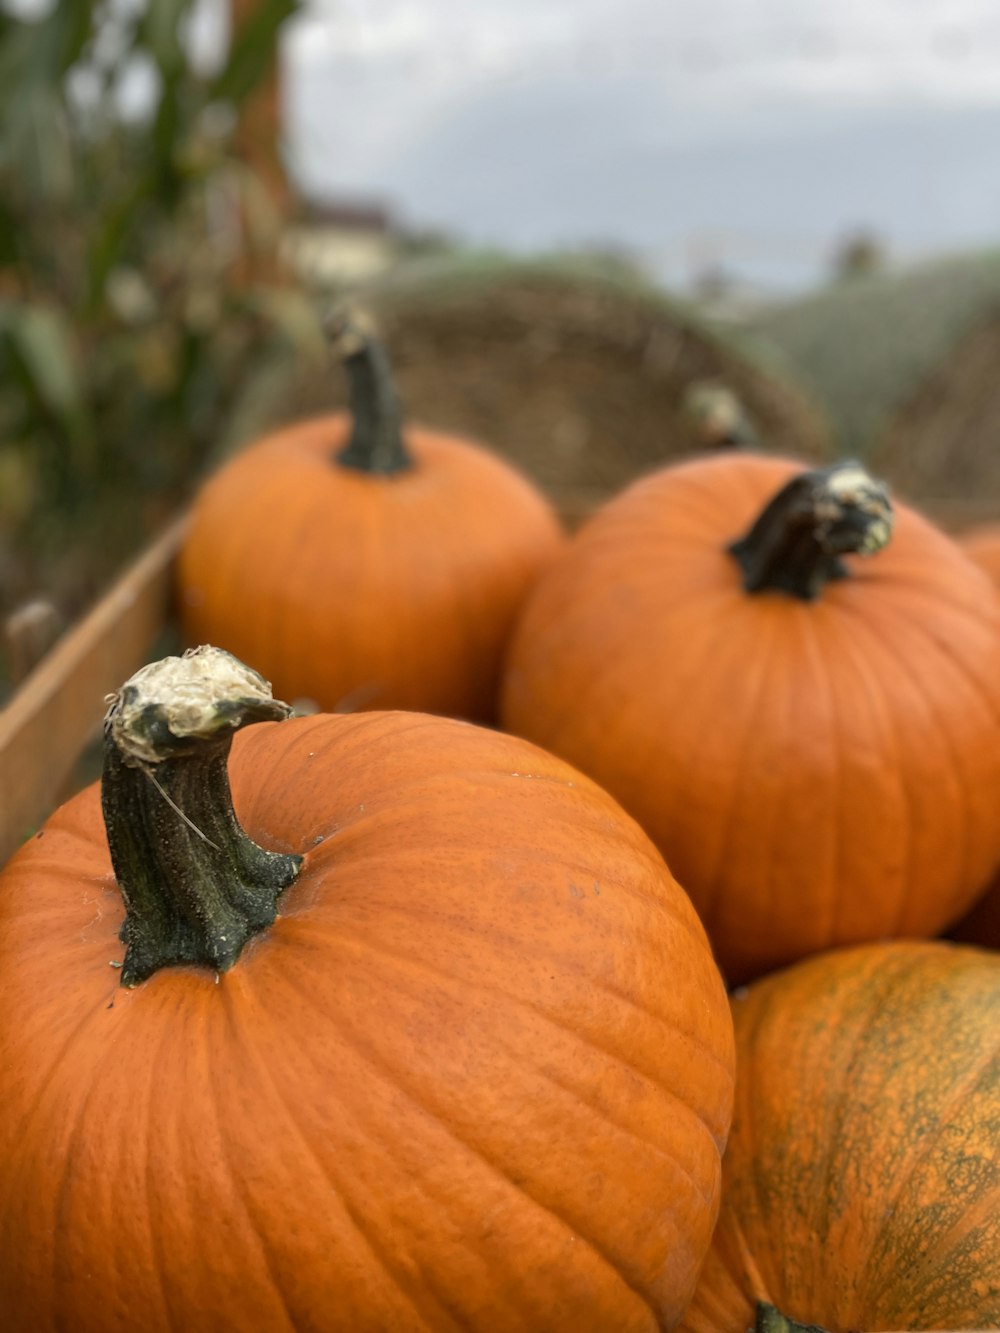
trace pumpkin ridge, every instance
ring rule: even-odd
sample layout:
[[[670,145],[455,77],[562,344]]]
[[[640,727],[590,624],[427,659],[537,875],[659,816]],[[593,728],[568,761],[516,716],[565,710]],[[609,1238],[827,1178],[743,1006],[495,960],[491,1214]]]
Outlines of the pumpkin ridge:
[[[772,794],[765,800],[757,799],[756,809],[759,826],[764,826],[766,820],[767,836],[762,839],[763,849],[758,851],[754,858],[755,875],[763,893],[759,900],[763,920],[780,918],[780,913],[774,913],[774,878],[770,870],[780,846],[779,830],[783,812],[782,803]],[[775,729],[778,736],[789,730],[789,710],[792,693],[788,688],[775,690],[775,697],[782,715],[782,730]],[[779,671],[784,675],[788,657],[779,657],[774,675]],[[753,773],[748,765],[747,774]]]
[[[931,608],[940,607],[942,602],[942,590],[916,586],[916,582],[901,588],[901,579],[893,577],[894,589],[890,605],[898,612],[899,608],[912,602],[920,604],[929,604]],[[985,606],[981,603],[948,599],[947,604],[948,613],[955,618],[981,627],[990,609],[988,603],[993,600],[989,595],[992,590],[987,579],[983,589]],[[944,654],[952,658],[952,647],[953,635],[930,629],[922,622],[918,622],[929,643],[934,645]],[[996,621],[997,615],[989,615],[990,620]],[[874,582],[873,572],[869,582]],[[886,576],[882,575],[883,584]]]
[[[656,1322],[651,1300],[623,1274],[602,1247],[589,1237],[582,1236],[578,1228],[553,1205],[539,1199],[523,1180],[516,1180],[502,1167],[456,1129],[447,1116],[440,1116],[423,1096],[416,1093],[400,1079],[401,1070],[386,1065],[385,1060],[341,1025],[338,1029],[338,1038],[353,1050],[359,1059],[375,1071],[381,1081],[386,1082],[426,1120],[435,1126],[487,1172],[521,1195],[535,1207],[572,1235],[581,1239],[600,1260],[618,1283],[629,1291]],[[282,979],[303,997],[311,999],[310,992],[290,973]]]
[[[276,1078],[266,1062],[255,1055],[255,1041],[245,1041],[234,1020],[232,1004],[226,1014],[232,1032],[236,1035],[243,1058],[250,1058],[257,1082],[267,1085],[285,1113],[286,1122],[340,1204],[363,1245],[371,1254],[376,1264],[407,1303],[413,1306],[420,1293],[412,1289],[389,1263],[383,1247],[372,1234],[374,1229],[366,1226],[361,1212],[354,1204],[342,1180],[331,1175],[327,1162],[316,1150],[300,1123],[294,1101],[285,1095],[280,1079]],[[279,1296],[288,1319],[289,1333],[296,1333],[300,1327],[288,1306],[287,1297],[270,1254],[264,1231],[256,1225],[243,1189],[241,1194],[255,1233],[259,1238],[272,1279],[272,1286]],[[237,974],[226,982],[241,983],[242,1002],[253,1006],[255,1020],[259,1020],[262,1011],[266,1023],[268,1014],[255,1000],[252,988]],[[426,1272],[420,1275],[426,1284],[429,1280]],[[423,1319],[421,1314],[421,1327],[430,1328]],[[343,1115],[343,1105],[337,1108]]]
[[[115,1042],[109,1041],[90,1070],[92,1077],[81,1099],[72,1107],[73,1113],[66,1117],[71,1126],[66,1145],[59,1157],[61,1172],[54,1200],[53,1221],[53,1232],[71,1234],[74,1229],[70,1195],[74,1182],[73,1162],[78,1155],[89,1123],[87,1112],[101,1085],[100,1076],[105,1066],[113,1063],[119,1055]],[[67,1255],[64,1247],[52,1250],[51,1282],[49,1286],[50,1300],[64,1284],[66,1268],[72,1268],[72,1255]],[[57,1333],[73,1333],[73,1329],[60,1318],[57,1307],[54,1325]],[[163,1286],[161,1272],[157,1271],[156,1281],[162,1292]],[[53,1067],[53,1074],[62,1066],[61,1057],[60,1064]],[[87,1018],[96,1017],[99,1011],[94,1010]],[[157,1248],[154,1242],[150,1247],[155,1255]],[[75,1030],[74,1040],[84,1025]],[[64,1053],[73,1042],[64,1047]]]
[[[603,884],[612,884],[615,892],[642,904],[656,904],[656,909],[697,944],[705,944],[705,935],[703,926],[693,907],[690,913],[668,902],[661,901],[656,894],[640,888],[628,880],[610,880],[606,877]],[[369,825],[363,833],[371,832],[371,821],[379,819],[379,812],[365,810],[358,819],[342,826],[323,841],[330,841],[364,823]],[[405,909],[405,916],[418,920],[426,920],[434,914],[425,909],[416,900]],[[352,866],[360,866],[369,860],[373,866],[379,864],[379,853],[375,848],[366,858],[353,853]],[[291,893],[287,900],[293,905],[290,911],[281,913],[282,920],[289,921],[296,917],[295,894]],[[316,913],[316,921],[326,918],[324,905],[314,904],[309,910]],[[419,865],[424,859],[423,854],[414,852],[413,856]],[[534,859],[542,865],[551,858],[538,856]],[[559,865],[572,865],[567,858],[560,858]],[[525,954],[525,946],[519,942],[517,952]],[[553,813],[552,824],[559,822],[559,816]]]
[[[839,1070],[841,1086],[836,1105],[827,1113],[826,1120],[836,1126],[829,1134],[830,1140],[837,1140],[840,1126],[849,1108],[851,1092],[851,1071],[864,1054],[861,1039],[856,1039],[850,1057]],[[747,1241],[746,1253],[754,1260],[754,1271],[777,1300],[778,1291],[785,1297],[779,1269],[772,1266],[781,1264],[788,1238],[783,1229],[774,1236],[774,1244],[762,1256],[771,1271],[764,1273]],[[753,1144],[758,1138],[754,1108],[759,1099],[755,1095],[756,1069],[752,1070],[752,1078],[737,1079],[737,1110],[734,1117],[746,1125],[746,1140]],[[767,1204],[768,1188],[762,1174],[764,1163],[758,1154],[750,1154],[749,1170],[754,1210],[757,1216],[770,1219],[771,1211]],[[769,989],[762,992],[764,998],[758,1002],[747,1044],[752,1048],[757,1038],[767,1041],[766,1034],[775,1013],[775,990]],[[883,986],[870,1001],[871,1012],[878,1012],[885,995],[891,990],[894,979],[881,974]],[[818,1197],[831,1198],[833,1163],[828,1161],[826,1179],[818,1189]],[[776,1017],[780,1023],[782,1013],[779,1002]],[[778,1300],[779,1306],[788,1304],[787,1299]]]
[[[610,1116],[607,1111],[581,1095],[580,1091],[570,1085],[568,1081],[559,1079],[550,1071],[543,1068],[536,1062],[532,1062],[531,1068],[543,1080],[552,1084],[617,1133],[635,1140],[669,1163],[674,1170],[690,1187],[692,1191],[710,1209],[712,1205],[712,1196],[701,1187],[681,1161],[666,1150]],[[718,1145],[712,1136],[713,1147],[718,1150]],[[686,1105],[678,1099],[679,1105]]]
[[[279,1270],[265,1228],[260,1225],[258,1216],[252,1205],[248,1189],[234,1157],[232,1139],[223,1122],[219,1110],[225,1103],[214,1060],[205,1044],[205,1065],[212,1088],[212,1095],[208,1099],[212,1105],[217,1132],[217,1141],[224,1161],[228,1168],[227,1175],[235,1184],[231,1197],[237,1198],[249,1225],[249,1233],[255,1238],[257,1251],[260,1256],[269,1279],[268,1285],[277,1297],[277,1302],[287,1321],[289,1333],[296,1333],[298,1326],[279,1276]],[[220,999],[226,1027],[235,1039],[235,1045],[243,1060],[252,1051],[253,1044],[244,1040],[234,1018],[235,999],[229,987],[234,980],[241,992],[244,988],[238,973],[234,978],[227,976],[224,983],[220,982]]]
[[[828,947],[841,939],[838,918],[840,904],[837,889],[841,851],[841,838],[845,817],[844,804],[843,747],[840,737],[841,708],[839,704],[837,686],[822,648],[818,632],[820,628],[812,616],[796,618],[802,650],[799,658],[804,676],[807,669],[811,677],[805,689],[818,688],[826,697],[829,725],[824,729],[830,739],[829,746],[832,759],[829,769],[831,780],[826,797],[831,813],[827,846],[820,853],[814,844],[813,853],[822,856],[822,866],[811,862],[806,873],[825,886],[825,892],[816,895],[816,915],[821,927],[817,932],[821,947]]]
[[[630,701],[632,713],[644,716],[648,707],[644,699],[636,696],[630,700],[619,687],[617,677],[623,666],[624,653],[616,660],[606,659],[600,671],[595,670],[576,694],[566,698],[561,715],[552,712],[552,729],[548,741],[550,748],[572,760],[575,747],[564,744],[562,736],[564,727],[578,734],[582,719],[591,712],[593,700],[609,694],[618,699],[618,719],[628,718]],[[700,644],[703,655],[710,660],[717,656],[719,646],[733,642],[731,627],[719,616],[719,622],[705,644]],[[647,746],[655,750],[660,746],[658,738],[647,725],[633,735],[645,739]],[[699,663],[693,659],[688,686],[699,679]],[[703,608],[704,621],[710,626],[713,619],[712,608]],[[586,772],[586,761],[580,760],[582,771]]]
[[[938,1123],[934,1132],[922,1135],[918,1150],[910,1160],[902,1175],[896,1182],[896,1188],[885,1204],[886,1210],[893,1210],[912,1179],[915,1172],[935,1149],[942,1136],[949,1128],[954,1111],[958,1109],[970,1093],[978,1087],[987,1073],[1000,1061],[1000,1041],[996,1046],[987,1050],[985,1054],[968,1073],[941,1108],[935,1111],[935,1118]],[[868,1275],[875,1257],[871,1252],[861,1272],[862,1279]],[[1000,1193],[999,1185],[993,1194]],[[936,1235],[939,1244],[942,1237]]]
[[[587,1035],[568,1026],[536,1004],[514,993],[479,979],[457,978],[422,957],[418,959],[385,946],[383,942],[338,929],[332,929],[325,923],[325,932],[364,950],[387,957],[417,972],[426,972],[451,985],[458,985],[496,995],[534,1015],[557,1030],[593,1050],[612,1063],[620,1066],[655,1089],[657,1093],[683,1109],[699,1129],[707,1135],[716,1150],[721,1154],[722,1146],[701,1113],[673,1091],[666,1088],[645,1070],[602,1046]],[[644,1018],[652,1018],[674,1035],[679,1035],[692,1043],[714,1063],[718,1063],[714,1054],[706,1050],[703,1043],[662,1018],[642,1009],[633,1001],[624,1000],[630,1008],[639,1009]],[[600,986],[601,993],[624,999],[619,993],[605,986]],[[598,988],[593,982],[587,987],[591,993]],[[641,1139],[649,1147],[660,1152],[653,1144]],[[698,1193],[702,1192],[692,1179],[692,1183]]]
[[[896,790],[907,817],[900,823],[905,839],[894,923],[890,933],[894,936],[900,934],[908,903],[907,892],[910,883],[915,849],[911,831],[913,824],[913,803],[906,777],[907,767],[903,760],[905,749],[902,743],[899,726],[892,709],[887,706],[885,693],[876,674],[871,671],[869,655],[862,650],[852,635],[844,635],[841,647],[846,657],[853,662],[856,678],[862,682],[870,708],[881,716],[883,734],[890,739],[896,761],[893,766]],[[835,912],[833,941],[840,941],[844,939],[838,923],[839,912]],[[855,616],[855,620],[863,632],[869,632],[863,616]],[[872,639],[880,643],[879,635],[871,634]]]
[[[854,1089],[854,1073],[867,1054],[868,1020],[854,1023],[853,1042],[849,1056],[839,1067],[840,1089],[828,1123],[832,1125],[829,1135],[831,1143],[842,1139],[844,1122],[851,1108],[851,1101]],[[866,1008],[869,1017],[874,1017],[880,1013],[896,985],[895,970],[890,966],[881,971],[877,970],[877,960],[873,960],[870,966],[870,991]],[[822,1189],[824,1199],[831,1200],[834,1196],[834,1185],[835,1153],[829,1153],[826,1176]],[[827,1227],[830,1221],[826,1218]]]
[[[773,1305],[769,1290],[750,1247],[743,1227],[739,1218],[734,1215],[729,1220],[730,1228],[739,1249],[740,1257],[751,1286],[754,1304],[763,1301]],[[734,1284],[739,1288],[739,1281]]]
[[[732,775],[726,808],[717,821],[718,834],[716,866],[711,874],[706,874],[704,895],[699,895],[698,912],[711,939],[716,927],[715,912],[721,886],[730,862],[729,840],[733,837],[733,823],[742,798],[749,767],[744,760],[754,734],[758,709],[767,687],[777,639],[775,620],[768,627],[769,632],[767,646],[761,645],[753,658],[757,665],[757,676],[754,683],[753,698],[746,708],[746,723],[732,768]]]
[[[954,880],[964,886],[968,884],[969,830],[973,820],[968,801],[963,794],[965,787],[959,779],[961,767],[949,729],[941,720],[934,698],[926,693],[923,687],[923,678],[914,672],[913,658],[900,652],[891,633],[880,635],[859,615],[855,617],[861,629],[877,647],[882,649],[895,664],[900,674],[909,684],[915,696],[922,702],[925,715],[939,739],[941,755],[948,758],[949,785],[955,796],[954,806],[962,835],[952,840],[958,851],[961,876]],[[902,909],[895,933],[900,934],[909,900],[905,891],[913,864],[912,838],[909,844],[910,852],[906,868],[907,874],[900,900]],[[972,675],[962,671],[960,661],[946,654],[949,662],[963,681],[973,681]],[[912,809],[913,805],[910,789],[903,778],[908,807]],[[961,903],[952,910],[948,919],[953,918],[963,908]],[[979,690],[973,689],[977,701],[986,702]],[[970,905],[967,888],[963,900],[965,907]],[[947,924],[947,919],[939,923],[940,928]]]
[[[157,1234],[157,1229],[153,1217],[153,1200],[156,1194],[152,1187],[156,1172],[156,1158],[150,1146],[148,1128],[154,1118],[151,1113],[156,1105],[156,1079],[158,1064],[157,1059],[150,1059],[148,1063],[147,1096],[140,1122],[146,1127],[146,1139],[143,1155],[145,1159],[144,1198],[146,1219],[149,1239],[149,1252],[154,1262],[149,1268],[156,1273],[156,1281],[169,1333],[185,1333],[183,1326],[175,1319],[170,1300],[170,1282],[164,1279],[164,1275],[171,1272],[171,1258]],[[164,1028],[157,1051],[161,1053],[170,1035],[168,1029]],[[210,1072],[212,1062],[208,1060],[206,1065]],[[94,1081],[95,1087],[99,1080],[95,1077]],[[221,1133],[216,1137],[223,1138]]]
[[[332,518],[324,488],[318,485],[308,506],[300,500],[297,507],[288,506],[283,522],[288,525],[282,582],[286,589],[315,589],[314,596],[319,597],[327,576],[324,566]],[[315,619],[316,609],[297,605],[290,594],[280,598],[255,596],[252,613],[254,618],[260,617],[263,608],[265,620],[258,628],[267,634],[274,655],[269,667],[274,682],[287,682],[295,671],[298,648],[297,625]],[[227,586],[239,586],[239,568],[243,561],[243,553],[240,549],[234,572],[224,577]],[[377,543],[372,542],[366,524],[367,550],[363,559],[368,562]],[[359,504],[357,512],[360,517],[369,517],[366,510]],[[265,495],[267,488],[262,486],[260,491]],[[267,618],[270,622],[269,632],[266,626]]]
[[[641,1009],[635,1002],[625,995],[615,986],[605,983],[601,988],[603,994],[613,996],[634,1009],[639,1009],[641,1013],[653,1018],[659,1023],[670,1031],[674,1036],[678,1036],[696,1046],[703,1052],[706,1059],[713,1063],[723,1072],[727,1072],[727,1067],[715,1053],[705,1047],[703,1042],[693,1033],[681,1027],[674,1021],[663,1015],[654,1014],[650,1011]]]
[[[41,1104],[64,1064],[65,1057],[71,1048],[78,1042],[80,1035],[90,1023],[102,1017],[106,1018],[107,995],[100,1002],[82,1016],[79,1021],[69,1032],[55,1057],[50,1057],[47,1070],[35,1090],[31,1105],[26,1110],[19,1135],[24,1133],[23,1127],[31,1122],[35,1117]],[[112,978],[108,994],[113,996],[116,989]],[[0,1194],[3,1190],[4,1176],[0,1172]]]
[[[621,658],[616,662],[609,657],[603,662],[601,671],[595,670],[583,684],[582,690],[578,680],[574,682],[578,692],[562,699],[562,709],[551,713],[552,728],[549,748],[554,749],[562,756],[566,751],[562,744],[561,734],[565,726],[574,731],[591,710],[593,699],[611,690],[619,700],[620,707],[626,705],[628,699],[622,699],[615,678],[621,667]],[[706,656],[711,657],[719,645],[731,641],[731,631],[724,622],[713,625],[715,604],[724,600],[712,591],[707,594],[712,600],[712,604],[706,606],[705,597],[694,594],[688,599],[699,612],[711,635]],[[514,652],[519,647],[518,640],[525,640],[525,622],[521,621],[513,643]],[[580,638],[575,615],[569,632],[572,639]],[[528,609],[533,621],[538,619],[537,602],[531,602]],[[590,622],[590,608],[581,619],[585,626]],[[542,595],[553,586],[554,579],[542,587]],[[641,710],[642,700],[635,700],[632,707]],[[568,557],[564,557],[564,568],[569,569]],[[537,627],[532,623],[530,627],[534,635]],[[698,674],[695,667],[691,675]]]

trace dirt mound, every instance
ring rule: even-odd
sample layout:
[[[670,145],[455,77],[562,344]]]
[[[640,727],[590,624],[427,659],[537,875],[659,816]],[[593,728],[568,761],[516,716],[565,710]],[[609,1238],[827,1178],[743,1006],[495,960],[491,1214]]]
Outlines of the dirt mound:
[[[394,363],[401,398],[410,419],[483,441],[512,460],[540,483],[568,515],[581,514],[646,470],[705,446],[709,415],[697,405],[736,396],[760,448],[818,458],[828,454],[825,427],[812,405],[782,375],[779,362],[710,329],[691,312],[634,281],[562,266],[531,263],[450,261],[385,281],[355,295],[375,316]],[[342,377],[333,374],[300,385],[293,404],[296,418],[344,404]]]
[[[757,323],[758,332],[772,342],[827,411],[838,450],[864,459],[899,492],[951,526],[959,527],[1000,514],[1000,251],[927,262],[895,274],[852,280],[776,310]]]

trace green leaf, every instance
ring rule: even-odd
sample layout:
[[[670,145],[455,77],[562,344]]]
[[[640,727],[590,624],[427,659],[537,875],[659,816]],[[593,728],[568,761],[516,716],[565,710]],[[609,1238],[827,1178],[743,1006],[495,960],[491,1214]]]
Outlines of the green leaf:
[[[79,356],[71,322],[61,310],[37,305],[11,305],[2,311],[2,326],[7,334],[11,347],[31,388],[39,400],[70,437],[85,447],[89,436],[89,411],[79,367]]]
[[[125,259],[128,247],[127,243],[130,232],[136,228],[152,188],[149,174],[138,176],[124,195],[109,210],[91,245],[88,257],[88,308],[92,313],[103,299],[108,273]]]
[[[192,7],[192,0],[149,0],[146,10],[137,32],[137,43],[150,54],[163,74],[172,73],[186,66],[186,55],[183,43],[183,23]]]
[[[282,24],[300,9],[302,0],[261,0],[251,17],[244,22],[232,41],[226,64],[211,84],[211,99],[238,104],[252,92],[264,77],[274,56],[279,30]]]

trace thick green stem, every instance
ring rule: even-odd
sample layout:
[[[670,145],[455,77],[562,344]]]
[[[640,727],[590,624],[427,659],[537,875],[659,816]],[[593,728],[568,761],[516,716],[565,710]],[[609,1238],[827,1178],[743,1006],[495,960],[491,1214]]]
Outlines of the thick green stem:
[[[893,513],[885,486],[871,478],[857,462],[847,462],[797,475],[770,500],[747,534],[727,548],[741,566],[746,592],[778,591],[805,600],[815,600],[829,581],[847,577],[850,571],[841,558],[845,554],[871,555],[884,547],[892,537]]]
[[[386,351],[364,318],[356,313],[337,311],[329,318],[327,327],[333,347],[343,364],[349,380],[350,406],[352,429],[348,443],[334,456],[337,465],[371,474],[389,475],[413,468],[413,460],[404,443],[401,412]]]
[[[104,726],[105,744],[102,803],[112,864],[127,912],[120,935],[126,947],[120,976],[123,986],[135,986],[164,966],[200,963],[221,972],[234,965],[247,941],[275,921],[279,893],[295,879],[303,857],[269,852],[255,844],[238,824],[233,808],[226,764],[234,732],[249,724],[286,719],[291,709],[273,698],[264,679],[222,650],[202,647],[143,668],[110,698]]]

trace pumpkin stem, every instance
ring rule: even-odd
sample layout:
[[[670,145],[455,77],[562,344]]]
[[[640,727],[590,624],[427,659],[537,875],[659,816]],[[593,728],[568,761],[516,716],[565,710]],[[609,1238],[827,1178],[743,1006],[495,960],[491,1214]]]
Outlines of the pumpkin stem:
[[[359,313],[341,308],[334,311],[327,321],[327,331],[336,354],[343,363],[349,382],[350,407],[353,423],[348,443],[334,456],[338,465],[371,474],[389,475],[412,468],[413,460],[403,441],[401,411],[386,350],[374,333],[368,320]]]
[[[682,401],[682,410],[689,423],[699,445],[707,449],[719,451],[749,449],[756,444],[756,434],[744,406],[736,394],[726,385],[716,381],[699,380],[688,386]]]
[[[265,851],[248,837],[235,818],[226,765],[234,732],[249,724],[287,718],[292,709],[271,697],[270,686],[258,674],[221,649],[204,646],[142,668],[111,696],[105,718],[102,804],[112,863],[127,912],[120,936],[126,947],[119,979],[126,988],[137,985],[164,966],[201,963],[223,972],[235,963],[248,939],[275,921],[277,897],[297,876],[303,857]]]
[[[747,1333],[827,1333],[821,1327],[814,1325],[804,1325],[788,1318],[780,1313],[775,1307],[765,1302],[758,1302],[756,1308],[756,1319],[754,1329]]]
[[[869,476],[859,463],[851,461],[797,475],[771,499],[747,533],[727,548],[743,570],[743,586],[747,592],[779,591],[804,600],[815,600],[828,581],[848,577],[849,570],[840,557],[847,553],[870,555],[886,546],[892,535],[893,513],[886,487]]]

